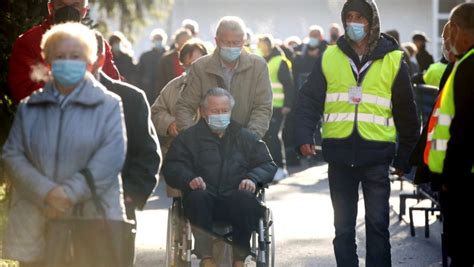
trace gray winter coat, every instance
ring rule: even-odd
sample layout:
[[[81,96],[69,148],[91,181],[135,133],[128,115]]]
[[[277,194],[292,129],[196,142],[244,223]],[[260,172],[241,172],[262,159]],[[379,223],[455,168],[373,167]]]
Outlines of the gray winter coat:
[[[44,231],[47,220],[44,215],[46,193],[60,184],[74,204],[82,203],[84,207],[81,219],[100,218],[91,200],[91,194],[84,177],[78,172],[86,168],[92,172],[98,193],[106,210],[106,218],[113,220],[124,221],[124,214],[120,173],[125,157],[126,138],[120,97],[110,92],[89,75],[69,96],[62,108],[51,83],[47,83],[44,88],[36,92],[20,103],[9,137],[3,148],[2,158],[8,170],[13,187],[12,198],[3,247],[4,257],[23,261],[37,261],[43,259],[45,246]],[[71,210],[66,215],[65,219],[75,218]]]

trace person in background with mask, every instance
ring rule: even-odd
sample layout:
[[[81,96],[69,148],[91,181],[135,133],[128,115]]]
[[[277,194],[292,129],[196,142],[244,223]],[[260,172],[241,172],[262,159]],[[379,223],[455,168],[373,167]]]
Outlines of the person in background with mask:
[[[474,239],[474,229],[470,220],[466,220],[466,209],[462,208],[472,202],[472,189],[474,185],[474,154],[470,152],[474,149],[474,112],[472,106],[474,102],[473,80],[474,60],[474,3],[465,3],[457,6],[452,10],[443,35],[443,41],[446,52],[454,56],[456,61],[453,67],[448,66],[441,80],[440,86],[441,90],[436,101],[424,135],[423,153],[418,152],[418,162],[422,161],[425,168],[424,176],[420,175],[420,180],[427,177],[440,193],[440,201],[443,217],[443,232],[447,253],[451,260],[450,266],[474,266],[474,260],[472,245]],[[458,240],[467,240],[469,244],[461,244]]]
[[[308,39],[307,44],[303,45],[303,46],[300,52],[297,52],[293,61],[293,76],[295,80],[295,86],[298,90],[302,86],[309,74],[310,74],[317,57],[323,53],[327,47],[328,43],[323,38],[324,34],[324,30],[318,25],[313,25],[309,28]]]
[[[309,27],[309,32],[307,45],[304,49],[312,50],[316,55],[316,56],[320,56],[326,49],[328,44],[326,40],[324,38],[324,31],[322,27],[318,25],[313,25]]]
[[[161,91],[168,82],[181,75],[185,71],[179,61],[179,57],[178,53],[181,48],[188,40],[192,38],[192,34],[191,31],[185,28],[179,28],[175,33],[173,37],[173,48],[164,54],[159,62],[157,62],[157,72],[155,73],[156,79],[156,83],[154,86],[154,90],[153,94],[158,96]],[[154,103],[155,99],[154,99],[149,103]]]
[[[335,237],[333,243],[337,266],[359,266],[357,251],[355,229],[358,210],[359,187],[362,187],[365,210],[366,244],[366,266],[391,266],[391,251],[389,227],[389,214],[390,180],[388,176],[391,163],[395,169],[395,174],[400,176],[410,171],[409,156],[418,138],[420,128],[407,66],[403,61],[403,53],[398,48],[397,42],[389,36],[380,32],[379,10],[373,0],[347,0],[342,9],[341,16],[346,34],[337,40],[337,46],[330,46],[316,62],[313,71],[299,93],[296,109],[296,138],[300,153],[305,156],[315,154],[313,135],[316,123],[323,119],[322,134],[323,139],[322,148],[324,158],[328,163],[328,174],[330,193],[334,214]]]
[[[107,76],[102,70],[102,66],[105,56],[104,46],[105,42],[102,35],[98,32],[95,33],[98,45],[97,61],[92,72],[95,76],[106,89],[118,95],[122,99],[127,138],[127,149],[125,162],[122,171],[122,183],[126,213],[128,219],[135,222],[134,227],[135,231],[137,230],[136,210],[143,210],[146,203],[155,188],[162,159],[157,135],[150,117],[150,109],[145,95],[142,90],[122,81],[114,80]],[[133,266],[135,258],[135,232],[129,240],[124,248],[124,255],[127,260],[126,265]]]
[[[179,130],[186,129],[193,125],[197,109],[202,98],[210,88],[222,87],[229,91],[235,99],[236,104],[232,114],[233,119],[254,133],[261,139],[268,129],[272,113],[272,92],[267,64],[262,57],[248,53],[243,48],[246,28],[244,22],[238,17],[229,16],[221,19],[218,24],[215,40],[218,47],[212,55],[205,56],[192,64],[187,78],[185,87],[176,105],[176,123]]]
[[[151,32],[149,37],[152,44],[152,49],[148,51],[143,53],[140,57],[138,65],[138,69],[139,81],[138,79],[139,86],[145,93],[147,97],[148,103],[152,104],[155,100],[158,95],[155,86],[157,82],[157,76],[158,68],[157,70],[158,63],[163,55],[167,50],[166,45],[168,37],[164,30],[157,28]]]
[[[234,267],[244,266],[244,260],[250,253],[250,239],[252,231],[257,229],[259,219],[263,215],[264,207],[256,200],[255,193],[257,188],[271,182],[277,168],[272,159],[264,142],[260,140],[256,135],[231,119],[235,102],[232,96],[227,90],[220,88],[215,88],[206,91],[200,104],[200,113],[202,117],[197,124],[180,133],[173,142],[165,159],[163,171],[167,184],[182,191],[185,216],[190,220],[195,241],[194,253],[201,259],[201,266],[208,267],[218,266],[212,257],[212,236],[208,234],[212,229],[213,221],[218,220],[228,221],[232,224],[233,256]]]
[[[176,125],[175,113],[177,99],[184,88],[185,80],[189,71],[191,64],[198,59],[208,54],[207,50],[203,42],[197,39],[191,39],[186,42],[180,50],[179,57],[181,63],[185,71],[182,75],[169,82],[163,89],[151,108],[152,120],[158,133],[163,154],[165,156],[172,141],[178,134],[178,129]],[[199,119],[196,116],[196,121]]]
[[[329,45],[336,45],[338,39],[342,34],[342,30],[339,24],[337,23],[333,23],[330,28],[329,31]]]
[[[13,46],[12,53],[9,62],[8,83],[11,95],[15,103],[19,103],[24,98],[28,96],[39,88],[43,87],[44,83],[35,81],[31,78],[32,68],[39,63],[44,63],[41,53],[40,44],[43,34],[54,24],[64,23],[68,21],[77,22],[81,21],[85,16],[88,9],[88,0],[49,0],[48,7],[49,16],[40,24],[30,29],[18,37]],[[103,70],[109,76],[114,79],[120,79],[119,73],[113,62],[113,56],[111,52],[110,46],[106,43],[106,56]]]
[[[289,114],[293,105],[294,85],[291,73],[291,63],[280,48],[274,42],[272,35],[261,35],[258,40],[258,48],[268,65],[273,94],[273,111],[269,129],[263,139],[269,147],[271,155],[278,167],[277,172],[273,181],[278,181],[287,177],[288,173],[286,165],[285,154],[285,144],[281,137],[281,133],[284,126],[286,116]]]
[[[318,57],[322,55],[328,46],[327,42],[323,39],[324,31],[319,25],[312,25],[309,29],[309,39],[307,44],[303,46],[301,52],[297,52],[293,62],[293,74],[296,91],[297,91],[301,88],[313,69],[313,67]],[[321,123],[318,122],[314,134],[314,144],[320,149],[322,140],[321,135]],[[295,127],[294,125],[295,121],[294,117],[294,113],[290,113],[288,119],[287,127],[284,131],[285,135],[292,131],[294,132]],[[314,165],[318,164],[323,160],[320,155],[306,157],[309,165]],[[291,161],[296,165],[300,163],[299,160],[294,160],[297,156],[293,149],[289,150],[291,154],[287,155],[290,163]],[[295,133],[289,133],[291,137]],[[294,141],[295,137],[292,138]]]
[[[123,245],[124,232],[120,230],[125,220],[120,172],[125,161],[126,141],[121,100],[118,96],[107,91],[94,77],[91,73],[97,58],[97,42],[93,31],[78,23],[67,23],[54,26],[43,35],[41,50],[51,76],[44,77],[47,81],[42,89],[37,91],[20,103],[8,139],[3,148],[2,158],[7,168],[12,186],[11,206],[2,249],[4,257],[20,261],[20,267],[105,266],[129,267],[121,254],[114,265],[114,257],[106,248],[112,244],[120,251]],[[103,227],[81,227],[81,222],[92,220],[105,220],[109,231],[118,234],[106,235]],[[106,206],[106,214],[101,214],[96,210],[90,184],[94,184],[103,207]],[[74,261],[67,263],[70,243],[74,244]],[[87,183],[86,172],[91,174],[91,182]],[[70,232],[73,225],[83,230]]]

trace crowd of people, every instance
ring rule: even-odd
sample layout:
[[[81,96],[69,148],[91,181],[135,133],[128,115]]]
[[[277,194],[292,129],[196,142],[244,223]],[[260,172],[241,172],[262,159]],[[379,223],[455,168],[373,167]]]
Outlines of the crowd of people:
[[[401,177],[416,167],[415,183],[429,182],[440,195],[446,245],[452,266],[474,266],[470,245],[461,245],[455,240],[474,239],[474,231],[458,206],[468,202],[474,179],[474,141],[474,113],[470,107],[474,100],[471,72],[474,68],[474,3],[463,3],[453,9],[443,31],[443,58],[437,63],[426,50],[427,36],[421,32],[413,34],[413,43],[401,44],[397,30],[381,32],[378,8],[374,0],[347,0],[341,11],[341,24],[330,24],[328,40],[322,26],[312,25],[303,41],[294,35],[281,42],[269,34],[260,34],[256,39],[240,17],[227,16],[220,19],[215,34],[215,47],[199,39],[199,26],[195,20],[185,20],[173,36],[168,49],[166,32],[157,28],[150,33],[151,48],[135,64],[130,43],[122,33],[114,32],[107,41],[100,33],[81,24],[88,7],[88,0],[52,0],[48,2],[49,15],[44,22],[21,35],[14,44],[9,66],[8,78],[11,96],[18,107],[14,123],[2,153],[12,186],[12,197],[3,247],[4,257],[20,261],[20,267],[73,266],[134,266],[135,211],[142,209],[156,186],[160,171],[169,187],[181,191],[185,215],[191,223],[195,242],[194,252],[201,260],[201,266],[217,266],[212,254],[212,220],[227,220],[233,227],[233,267],[243,266],[250,251],[250,237],[264,211],[254,194],[258,189],[288,176],[287,165],[299,164],[299,157],[323,156],[328,165],[330,195],[334,211],[335,237],[333,243],[337,266],[358,266],[355,231],[360,185],[363,192],[365,207],[367,266],[391,266],[389,222],[390,171]],[[427,84],[440,89],[437,100],[422,132],[413,91],[413,84]]]

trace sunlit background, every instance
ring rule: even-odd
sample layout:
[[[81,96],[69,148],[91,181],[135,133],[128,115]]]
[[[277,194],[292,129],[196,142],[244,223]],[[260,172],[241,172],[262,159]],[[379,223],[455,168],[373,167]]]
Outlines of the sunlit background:
[[[132,42],[135,58],[138,58],[141,53],[149,49],[151,45],[148,39],[148,35],[152,29],[158,27],[162,28],[171,36],[174,31],[179,28],[183,19],[190,18],[195,20],[199,23],[200,29],[199,37],[206,41],[213,41],[215,29],[219,18],[226,15],[235,15],[243,18],[247,25],[255,35],[262,33],[270,33],[280,40],[292,35],[297,35],[303,39],[307,34],[309,25],[317,24],[327,31],[332,22],[341,23],[340,13],[344,0],[173,0],[157,1],[151,9],[145,10],[143,16],[144,24],[131,31],[128,37]],[[436,58],[440,57],[440,37],[443,26],[447,20],[451,9],[457,4],[470,1],[456,0],[377,0],[381,19],[381,31],[396,29],[400,32],[401,43],[410,41],[414,31],[424,31],[431,41],[427,48]],[[114,18],[104,11],[98,12],[98,4],[92,4],[92,10],[91,17],[97,21],[106,21],[107,27],[104,31],[124,30],[132,21],[121,21],[119,15]]]

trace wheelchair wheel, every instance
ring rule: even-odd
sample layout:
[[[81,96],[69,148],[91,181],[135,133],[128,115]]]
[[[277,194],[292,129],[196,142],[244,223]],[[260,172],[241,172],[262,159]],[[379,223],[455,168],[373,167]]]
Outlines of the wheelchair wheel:
[[[168,221],[167,238],[165,266],[170,267],[191,267],[191,232],[189,224],[182,214],[183,212],[180,198],[173,199],[173,203],[168,212]]]
[[[256,262],[257,260],[257,267],[274,267],[275,261],[275,238],[274,231],[273,216],[270,210],[268,208],[266,214],[264,218],[260,220],[259,225],[258,236],[257,245],[258,243]]]

